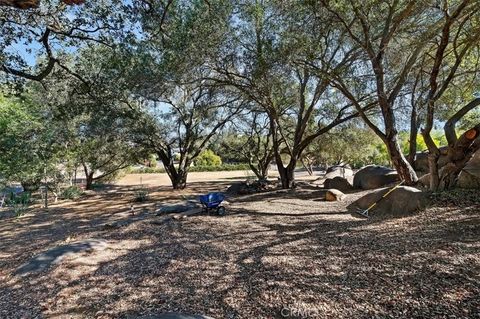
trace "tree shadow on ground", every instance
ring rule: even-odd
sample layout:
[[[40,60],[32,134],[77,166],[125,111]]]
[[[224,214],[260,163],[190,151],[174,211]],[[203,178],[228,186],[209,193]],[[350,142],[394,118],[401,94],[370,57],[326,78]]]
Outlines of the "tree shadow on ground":
[[[8,298],[34,292],[41,296],[32,312],[40,312],[43,306],[39,304],[39,300],[54,300],[43,313],[52,316],[123,318],[169,311],[204,314],[217,318],[263,318],[280,317],[283,309],[309,311],[310,318],[335,317],[339,318],[477,316],[480,303],[479,291],[478,236],[480,232],[479,206],[471,207],[438,211],[434,208],[416,215],[393,220],[377,218],[367,220],[350,218],[344,214],[333,220],[321,213],[304,215],[267,214],[236,207],[231,208],[232,214],[222,218],[214,216],[198,216],[179,221],[172,221],[159,226],[142,221],[111,232],[106,231],[99,234],[110,240],[142,240],[148,243],[97,265],[94,271],[74,280],[56,277],[54,268],[41,275],[32,275],[9,285],[2,294]],[[262,202],[268,200],[268,196],[257,194],[249,200]],[[238,201],[239,206],[246,205],[250,201]],[[312,201],[295,198],[309,205]],[[58,268],[66,268],[66,264],[60,264]],[[74,274],[76,265],[70,265]]]

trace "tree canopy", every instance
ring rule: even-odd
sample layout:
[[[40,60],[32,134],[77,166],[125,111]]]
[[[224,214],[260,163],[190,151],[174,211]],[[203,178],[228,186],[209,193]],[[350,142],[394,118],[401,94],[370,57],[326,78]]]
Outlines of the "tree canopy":
[[[266,176],[270,162],[275,162],[284,188],[293,187],[295,167],[306,160],[337,162],[346,160],[363,163],[373,160],[392,164],[407,184],[416,184],[415,153],[426,148],[430,155],[431,188],[451,187],[464,164],[479,149],[478,93],[480,10],[473,0],[437,1],[391,0],[347,1],[227,1],[223,0],[147,1],[44,1],[4,1],[0,7],[1,32],[0,37],[0,78],[5,104],[4,122],[17,121],[15,125],[5,125],[4,146],[9,136],[32,136],[31,132],[15,131],[21,121],[44,121],[46,113],[55,118],[64,117],[55,128],[67,127],[70,135],[62,133],[67,142],[69,151],[83,153],[90,164],[84,165],[85,171],[101,171],[99,176],[111,173],[102,163],[116,163],[118,169],[149,154],[157,154],[176,188],[184,188],[189,168],[198,156],[215,142],[224,129],[239,138],[223,148],[237,151],[261,179]],[[438,166],[441,145],[448,147],[451,166],[447,170]],[[359,155],[352,146],[359,143],[372,150]],[[439,126],[444,126],[445,145],[436,136]],[[97,158],[94,149],[102,149],[106,160]],[[39,108],[47,110],[37,118]],[[92,141],[82,143],[90,136],[96,136]]]

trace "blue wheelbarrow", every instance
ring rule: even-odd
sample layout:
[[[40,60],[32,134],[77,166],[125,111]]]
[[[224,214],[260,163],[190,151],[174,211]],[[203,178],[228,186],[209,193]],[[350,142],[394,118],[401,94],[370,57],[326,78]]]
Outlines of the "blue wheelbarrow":
[[[225,207],[220,205],[224,201],[225,197],[223,193],[216,192],[212,192],[205,195],[201,195],[199,198],[200,202],[202,205],[205,212],[209,214],[213,212],[220,216],[224,216],[226,213]]]

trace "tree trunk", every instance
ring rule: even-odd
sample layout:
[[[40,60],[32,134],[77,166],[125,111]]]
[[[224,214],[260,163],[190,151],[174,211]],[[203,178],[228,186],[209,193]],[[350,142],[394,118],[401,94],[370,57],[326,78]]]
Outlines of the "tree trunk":
[[[89,172],[89,171],[88,167],[86,163],[82,162],[82,165],[83,167],[86,180],[85,190],[91,190],[93,185],[94,178],[94,171]]]
[[[396,121],[392,102],[388,101],[383,94],[379,93],[379,104],[381,108],[385,127],[385,135],[380,136],[386,145],[392,164],[403,181],[405,185],[415,185],[418,180],[416,173],[413,168],[405,157],[400,147],[398,140],[398,133],[396,127]]]
[[[260,179],[263,180],[267,180],[268,178],[269,167],[270,163],[263,165],[260,167]]]
[[[173,189],[178,190],[184,189],[186,188],[187,176],[188,174],[186,170],[179,170],[176,175],[172,178],[171,179]]]
[[[433,140],[430,135],[431,127],[432,126],[428,126],[427,129],[422,130],[422,135],[426,145],[427,145],[429,153],[428,157],[429,171],[430,179],[429,177],[430,190],[434,191],[438,189],[440,181],[439,174],[438,161],[440,157],[440,151]]]
[[[430,186],[429,189],[434,191],[438,189],[439,187],[440,182],[439,173],[438,162],[440,155],[439,153],[434,151],[430,151],[428,156],[429,174],[430,178],[429,179]]]
[[[261,160],[257,163],[252,162],[254,161],[249,160],[249,167],[259,180],[267,180],[268,178],[269,167],[272,160],[272,156],[267,156],[262,160]]]
[[[396,135],[391,138],[386,140],[385,142],[393,165],[397,171],[401,179],[404,181],[405,185],[414,185],[418,182],[418,178],[414,170],[403,154],[400,148]]]
[[[419,128],[416,107],[415,105],[412,105],[412,110],[410,122],[410,126],[409,147],[409,153],[407,157],[407,159],[411,166],[415,169],[415,162],[417,150],[417,137]]]
[[[172,162],[166,164],[165,166],[165,162],[164,165],[165,169],[171,181],[172,186],[174,190],[184,189],[186,186],[186,184],[188,172],[186,169],[182,169],[180,168],[177,170]]]
[[[309,175],[309,176],[313,176],[313,167],[310,160],[309,161],[308,157],[305,163],[305,157],[302,157],[301,161],[303,166],[306,170]]]
[[[282,189],[289,189],[294,187],[295,178],[294,177],[294,172],[296,165],[296,160],[291,159],[288,166],[284,167],[282,162],[281,161],[277,161],[277,165],[280,177]]]
[[[48,209],[48,186],[47,169],[47,165],[45,165],[44,170],[44,189],[45,195],[44,208]]]
[[[266,180],[268,176],[268,168],[266,172],[265,169],[261,163],[255,164],[251,162],[250,161],[249,166],[250,168],[257,178],[259,180]]]
[[[86,190],[91,190],[93,189],[93,185],[94,177],[93,179],[94,173],[95,172],[91,172],[87,174],[86,175]]]
[[[162,162],[165,170],[171,182],[173,189],[184,189],[186,186],[187,177],[188,173],[188,168],[190,163],[185,161],[182,163],[180,163],[178,169],[175,166],[173,160],[173,156],[170,151],[166,152],[167,151],[157,151],[157,155]]]

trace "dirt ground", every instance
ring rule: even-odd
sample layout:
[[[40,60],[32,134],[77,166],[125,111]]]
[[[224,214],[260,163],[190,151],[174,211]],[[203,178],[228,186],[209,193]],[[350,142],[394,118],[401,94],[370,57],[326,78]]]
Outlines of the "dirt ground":
[[[254,179],[255,175],[250,171],[226,171],[222,172],[193,172],[188,174],[188,183],[207,182],[217,181],[218,182],[239,181],[249,179]],[[167,174],[129,174],[124,177],[115,184],[122,186],[145,185],[152,187],[155,186],[170,186],[171,184]],[[322,172],[314,172],[315,176],[310,176],[304,171],[296,172],[296,177],[303,181],[313,180],[320,177]],[[279,174],[272,169],[269,174],[270,178],[275,178]]]
[[[142,184],[150,190],[150,201],[133,206],[135,216],[131,214],[132,200],[140,182],[140,175],[131,175],[124,178],[115,186],[87,194],[79,200],[59,202],[47,210],[36,209],[19,218],[0,217],[0,318],[132,318],[172,311],[209,315],[217,319],[228,318],[480,318],[480,207],[478,190],[445,196],[437,195],[430,208],[414,215],[400,218],[373,217],[367,220],[353,217],[345,207],[365,192],[351,193],[345,202],[323,202],[323,190],[306,186],[286,191],[282,190],[228,198],[227,217],[196,215],[180,220],[162,221],[166,216],[154,216],[160,206],[209,191],[223,191],[233,181],[247,178],[244,172],[223,173],[191,173],[187,190],[172,192],[163,177],[156,174],[142,175]],[[33,258],[51,248],[90,239],[97,239],[108,243],[105,247],[69,254],[58,263],[39,272],[18,274],[18,269]],[[103,226],[122,221],[121,227],[112,229]]]
[[[254,174],[249,171],[227,171],[223,172],[193,172],[188,174],[188,183],[197,182],[223,181],[236,180],[244,180],[248,178],[253,178]],[[124,177],[115,184],[119,185],[128,186],[137,185],[160,186],[170,186],[170,180],[166,174],[129,174]]]

